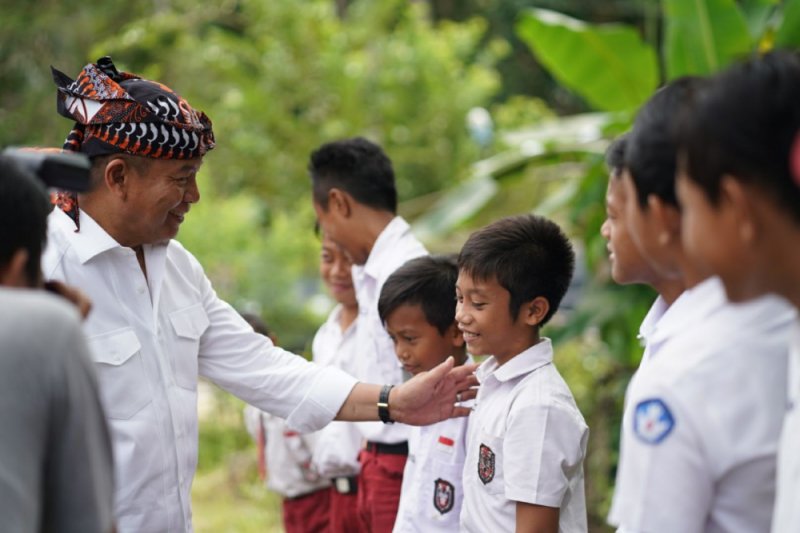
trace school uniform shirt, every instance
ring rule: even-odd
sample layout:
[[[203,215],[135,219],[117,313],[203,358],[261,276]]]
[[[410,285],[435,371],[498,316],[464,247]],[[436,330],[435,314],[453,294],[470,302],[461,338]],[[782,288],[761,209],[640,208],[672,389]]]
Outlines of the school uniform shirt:
[[[441,421],[431,425],[411,428],[409,439],[409,453],[404,472],[399,506],[393,533],[403,533],[453,532],[458,530],[463,498],[462,476],[465,457],[468,416]],[[470,407],[474,402],[462,402],[463,406]],[[468,358],[466,363],[471,363],[472,359]]]
[[[800,530],[800,321],[795,321],[789,356],[788,388],[787,393],[788,397],[778,455],[777,489],[775,510],[772,526],[772,533],[794,533]]]
[[[263,424],[265,436],[265,453],[267,469],[267,487],[285,498],[295,498],[330,486],[330,481],[318,474],[311,464],[311,459],[317,438],[317,432],[305,434],[289,429],[283,419],[262,411],[248,404],[244,409],[245,426],[255,441]]]
[[[587,528],[583,466],[589,431],[568,387],[554,365],[551,341],[544,337],[539,343],[527,349],[499,367],[494,357],[488,358],[476,371],[480,386],[474,410],[469,418],[466,458],[463,471],[464,495],[461,517],[461,529],[470,532],[514,531],[516,526],[516,502],[521,502],[559,508],[559,532],[564,533],[586,532]]]
[[[659,295],[649,309],[640,326],[637,338],[644,350],[640,364],[645,364],[649,358],[652,348],[648,340],[653,338],[659,322],[667,312],[669,310],[669,306],[665,300]]]
[[[291,428],[303,432],[319,429],[335,416],[357,380],[332,367],[321,368],[275,346],[262,335],[256,334],[234,309],[218,298],[198,261],[176,241],[144,246],[147,275],[146,279],[132,249],[120,245],[83,211],[79,233],[72,219],[56,208],[48,219],[48,246],[43,258],[44,277],[61,280],[86,292],[94,306],[84,325],[98,377],[101,399],[112,435],[115,469],[115,516],[119,533],[148,531],[171,532],[191,531],[190,489],[197,462],[197,375],[202,375],[254,406],[286,418]]]
[[[400,384],[403,380],[402,368],[396,356],[392,342],[379,317],[377,305],[381,289],[387,278],[408,260],[428,254],[424,247],[413,235],[407,222],[397,215],[384,229],[378,237],[364,265],[354,265],[352,269],[355,292],[359,307],[358,327],[356,337],[358,373],[355,375],[363,382],[383,384]],[[358,426],[364,438],[371,441],[390,444],[402,442],[408,440],[408,426],[401,424],[385,424],[381,422],[359,422]]]
[[[356,476],[360,470],[358,459],[362,438],[357,426],[351,422],[333,421],[317,433],[312,459],[313,466],[321,476],[327,478]],[[337,305],[332,311],[324,324],[318,330],[312,343],[313,362],[325,366],[333,366],[351,374],[355,374],[357,352],[355,343],[358,320],[354,321],[344,332],[340,327],[341,305]]]
[[[609,522],[624,533],[710,532],[742,533],[768,530],[774,501],[775,457],[785,401],[785,377],[789,327],[796,313],[784,302],[772,296],[738,306],[728,303],[720,280],[712,277],[685,293],[681,333],[672,336],[638,373],[628,390],[628,406],[623,421],[621,451],[617,482]]]

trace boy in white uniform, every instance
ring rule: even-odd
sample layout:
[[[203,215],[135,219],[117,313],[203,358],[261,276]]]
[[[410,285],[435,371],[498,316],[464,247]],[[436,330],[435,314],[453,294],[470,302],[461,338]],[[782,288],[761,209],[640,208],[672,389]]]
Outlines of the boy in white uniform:
[[[323,366],[332,365],[352,375],[356,372],[356,350],[355,343],[358,309],[351,274],[351,264],[343,252],[328,238],[323,235],[321,247],[320,276],[331,294],[338,303],[314,337],[312,348],[314,362]],[[311,463],[319,475],[331,480],[330,509],[330,531],[355,533],[361,530],[357,509],[357,478],[360,469],[358,455],[361,448],[361,435],[355,423],[334,421],[318,432]]]
[[[740,532],[767,530],[773,498],[775,458],[783,393],[780,381],[786,367],[786,340],[793,312],[774,298],[743,306],[729,305],[720,284],[702,265],[691,265],[680,243],[680,212],[674,190],[674,170],[676,155],[675,118],[701,84],[695,79],[681,79],[658,91],[640,112],[628,139],[626,162],[629,170],[622,179],[629,199],[625,212],[626,222],[639,249],[661,275],[682,280],[688,288],[680,299],[681,312],[662,318],[658,327],[665,336],[659,349],[638,372],[628,388],[616,490],[609,521],[625,532]]]
[[[500,220],[472,234],[460,252],[458,280],[456,286],[456,318],[470,354],[491,356],[477,370],[480,387],[469,425],[466,456],[463,477],[465,497],[462,508],[461,529],[473,532],[517,531],[578,532],[587,530],[583,472],[583,464],[588,438],[588,429],[568,387],[554,366],[551,341],[539,335],[540,328],[555,313],[570,282],[574,267],[574,254],[570,243],[557,225],[540,217],[525,215]]]
[[[678,194],[683,208],[682,235],[687,252],[693,261],[711,268],[723,281],[727,295],[732,301],[741,302],[771,293],[786,297],[796,308],[800,307],[800,125],[800,59],[796,53],[782,51],[770,53],[733,66],[713,79],[697,97],[692,112],[683,125],[680,139],[683,152],[677,183]],[[789,369],[789,387],[778,461],[777,492],[772,527],[773,533],[793,533],[800,530],[800,400],[800,325],[795,321]],[[762,365],[762,353],[752,359]],[[765,410],[755,416],[770,416]]]
[[[404,369],[412,374],[431,369],[452,355],[457,366],[469,362],[462,337],[455,322],[455,308],[453,300],[458,269],[453,258],[424,256],[408,262],[393,273],[383,285],[378,305],[379,314],[394,345],[397,356]],[[397,533],[416,532],[422,533],[457,531],[463,496],[461,479],[464,461],[467,418],[446,421],[428,426],[411,428],[409,439],[409,456],[405,467],[398,513],[393,531]]]

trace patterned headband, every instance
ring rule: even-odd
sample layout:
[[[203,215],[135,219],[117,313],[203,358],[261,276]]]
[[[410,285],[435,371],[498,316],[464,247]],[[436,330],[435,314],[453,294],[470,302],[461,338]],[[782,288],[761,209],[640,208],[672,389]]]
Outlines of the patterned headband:
[[[58,90],[57,109],[60,114],[77,122],[64,143],[64,150],[83,152],[89,156],[124,153],[158,159],[184,159],[200,157],[215,146],[211,122],[206,115],[191,108],[187,101],[169,88],[159,83],[143,79],[133,74],[117,71],[110,57],[103,57],[94,64],[87,65],[74,81],[51,66],[53,77]]]

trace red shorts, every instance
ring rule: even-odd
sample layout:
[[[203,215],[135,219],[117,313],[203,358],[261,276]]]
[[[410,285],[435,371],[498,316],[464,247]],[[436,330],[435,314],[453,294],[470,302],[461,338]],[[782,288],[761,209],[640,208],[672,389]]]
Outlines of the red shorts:
[[[366,531],[362,526],[357,507],[358,501],[358,492],[346,493],[339,492],[336,487],[332,487],[330,497],[330,520],[328,532],[333,533],[366,533]]]
[[[365,530],[371,533],[391,533],[397,514],[401,490],[403,473],[408,454],[383,453],[373,449],[371,450],[362,450],[359,455],[359,461],[361,465],[361,472],[359,476],[358,497],[358,511]]]
[[[324,533],[328,530],[330,503],[330,489],[326,488],[298,497],[283,499],[283,522],[286,533]]]

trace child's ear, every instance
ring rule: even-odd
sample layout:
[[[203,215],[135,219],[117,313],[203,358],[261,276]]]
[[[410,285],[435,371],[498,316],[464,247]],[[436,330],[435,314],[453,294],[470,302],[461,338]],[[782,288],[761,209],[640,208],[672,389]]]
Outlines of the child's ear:
[[[680,223],[680,211],[673,206],[665,203],[657,196],[652,194],[648,196],[648,209],[652,218],[658,225],[658,243],[663,246],[679,241],[681,228]]]
[[[757,224],[753,207],[748,193],[742,185],[740,181],[730,176],[724,175],[720,182],[720,204],[731,210],[731,214],[736,225],[738,237],[742,244],[747,246],[751,245],[756,238],[757,230]]]
[[[523,319],[527,325],[534,326],[539,325],[548,313],[549,311],[549,301],[543,297],[539,296],[530,301],[523,304],[520,311],[523,315]]]
[[[463,335],[456,325],[455,321],[448,329],[445,334],[451,341],[453,346],[459,348],[464,345]]]
[[[350,216],[352,209],[351,199],[350,195],[338,188],[331,188],[328,193],[328,202],[329,210],[335,211],[340,216],[346,218]]]

